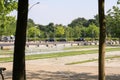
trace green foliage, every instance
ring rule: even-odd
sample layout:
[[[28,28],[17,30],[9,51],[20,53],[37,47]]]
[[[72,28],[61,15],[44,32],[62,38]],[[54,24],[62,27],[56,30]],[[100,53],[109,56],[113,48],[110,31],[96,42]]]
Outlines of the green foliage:
[[[33,38],[34,37],[39,37],[40,35],[40,30],[36,27],[32,27],[28,29],[28,36]]]
[[[86,27],[82,27],[81,30],[81,37],[86,37],[87,35],[87,28]]]
[[[0,0],[0,14],[2,14],[6,15],[10,13],[12,11],[16,9],[17,9],[17,1],[15,0]]]
[[[13,10],[17,9],[17,1],[16,0],[0,0],[0,36],[2,36],[2,35],[13,35],[15,31],[15,26],[14,25],[16,24],[14,23],[15,22],[15,19],[13,17],[8,16],[9,13],[12,12]],[[14,26],[14,29],[13,29]],[[12,27],[11,26],[12,26]],[[11,28],[10,27],[11,27]]]
[[[114,37],[119,37],[120,39],[120,10],[118,6],[116,5],[117,6],[113,6],[113,8],[108,11],[107,22],[107,29],[110,31],[106,31],[109,33],[107,34],[112,34],[109,36]]]
[[[28,19],[28,24],[27,22],[28,26],[27,27],[29,28],[35,26],[35,24],[33,20],[32,19]]]
[[[99,28],[94,24],[93,24],[89,25],[89,27],[87,29],[87,36],[93,38],[98,38],[99,34]]]
[[[0,14],[4,8],[4,0],[0,0]]]
[[[87,21],[85,18],[78,18],[74,20],[67,26],[74,27],[78,26],[81,27],[86,25]]]
[[[64,35],[65,31],[64,27],[60,25],[58,25],[57,27],[56,25],[55,31],[55,35],[59,37],[62,37]]]
[[[70,27],[66,27],[65,30],[65,36],[68,40],[68,38],[72,38],[74,34],[73,29]]]
[[[15,33],[16,26],[16,22],[15,17],[10,16],[6,16],[6,20],[4,25],[3,22],[2,17],[0,17],[0,35],[6,35],[6,36],[10,35],[14,35]]]
[[[38,25],[39,29],[42,31],[41,36],[43,38],[53,38],[55,35],[55,27],[54,23],[50,23],[47,25]]]
[[[7,16],[6,19],[7,19],[6,22],[6,30],[5,34],[8,35],[15,35],[16,26],[16,22],[15,17],[9,16]]]
[[[81,28],[77,26],[73,28],[74,36],[74,38],[80,38],[81,36]]]
[[[16,9],[17,9],[17,1],[15,0],[5,0],[4,3],[4,7],[5,7],[4,11],[5,15],[9,14],[10,12]]]
[[[94,16],[95,20],[95,23],[93,22],[96,26],[99,26],[99,15],[98,14]]]

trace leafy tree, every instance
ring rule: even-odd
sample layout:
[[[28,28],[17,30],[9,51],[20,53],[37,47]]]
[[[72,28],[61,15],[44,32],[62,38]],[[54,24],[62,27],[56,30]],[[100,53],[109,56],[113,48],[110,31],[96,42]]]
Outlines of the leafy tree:
[[[95,25],[98,26],[99,26],[99,15],[98,14],[94,16],[95,20]]]
[[[108,11],[107,22],[108,20],[107,25],[107,29],[109,29],[109,31],[107,32],[111,33],[112,38],[113,37],[119,37],[120,39],[120,19],[119,21],[120,17],[120,10],[117,4],[116,6],[112,6],[114,7]]]
[[[25,51],[26,39],[26,35],[27,23],[28,9],[28,0],[18,0],[18,13],[17,22],[17,26],[15,36],[15,43],[14,52],[13,67],[13,76],[12,80],[26,80],[26,76],[25,61]]]
[[[32,37],[36,37],[40,36],[40,30],[36,27],[32,27],[28,29],[28,36],[34,38]]]
[[[74,34],[73,30],[74,32],[73,28],[72,28],[68,26],[68,27],[65,28],[65,34],[66,38],[72,38]]]
[[[29,29],[31,27],[35,26],[35,24],[33,20],[32,19],[28,19],[28,23],[26,24],[28,24],[27,28]]]
[[[46,26],[47,30],[46,28],[48,34],[49,34],[50,39],[51,38],[54,38],[55,36],[55,27],[54,23],[50,23]]]
[[[98,0],[99,2],[98,1],[99,4],[99,8],[98,6],[99,10],[99,22],[100,30],[99,43],[99,80],[105,80],[105,49],[106,35],[106,24],[105,26],[106,23],[104,11],[104,0]]]
[[[55,29],[55,35],[58,37],[62,37],[64,35],[65,31],[64,27],[60,25],[57,25]]]
[[[86,26],[87,20],[84,18],[78,18],[74,20],[67,26],[71,27],[75,27],[78,26],[79,27]]]
[[[9,35],[14,35],[15,33],[16,26],[15,28],[16,22],[15,17],[11,16],[6,16],[5,25],[5,27],[3,23],[4,23],[1,16],[0,17],[0,36],[4,35],[8,36]]]
[[[110,37],[108,38],[113,37],[114,33],[112,33],[112,29],[114,26],[113,27],[114,22],[112,17],[108,14],[106,17],[106,26],[107,30],[106,28],[107,36],[108,37]]]
[[[7,15],[8,14],[12,11],[16,9],[17,9],[17,0],[4,0],[4,13],[3,14]]]
[[[74,32],[74,38],[80,38],[81,36],[81,28],[77,26],[73,28]]]
[[[93,23],[94,24],[97,26],[97,22],[96,19],[90,19],[86,22],[85,26],[88,27],[89,25]]]
[[[17,1],[15,0],[0,0],[0,22],[3,24],[0,24],[0,28],[1,30],[0,31],[1,35],[0,36],[4,34],[5,35],[7,35],[7,29],[6,31],[7,28],[8,23],[7,25],[7,23],[8,19],[7,21],[7,16],[9,13],[17,8]],[[9,22],[10,22],[10,21],[9,20]]]
[[[6,35],[10,36],[8,35],[15,35],[16,26],[16,22],[15,17],[9,16],[7,16],[6,19],[7,19],[6,22],[6,32],[7,30]]]
[[[85,38],[83,37],[89,37],[87,33],[88,27],[82,27],[81,30],[81,37]]]
[[[39,28],[42,32],[41,36],[45,37],[46,38],[50,38],[48,37],[52,38],[56,35],[54,34],[55,32],[55,27],[54,23],[50,23],[47,25],[38,25]]]
[[[87,36],[91,37],[92,38],[98,38],[99,34],[99,28],[94,24],[90,24],[88,28],[87,29],[87,33],[86,31]]]
[[[47,38],[47,36],[46,32],[47,34],[46,30],[46,26],[38,24],[38,27],[40,31],[41,36],[40,34],[40,38]]]
[[[28,19],[27,24],[27,40],[29,40],[30,36],[29,29],[34,26],[36,25],[32,19]]]

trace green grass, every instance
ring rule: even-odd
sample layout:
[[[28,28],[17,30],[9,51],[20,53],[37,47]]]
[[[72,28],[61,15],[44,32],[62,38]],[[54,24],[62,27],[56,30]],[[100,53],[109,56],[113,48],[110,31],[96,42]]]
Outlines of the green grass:
[[[75,62],[68,63],[65,65],[70,65],[79,64],[91,62],[99,60],[97,59],[89,59],[91,60],[87,60]]]
[[[120,48],[118,47],[114,48],[106,48],[106,52],[115,51],[120,51]]]
[[[79,64],[91,62],[98,61],[98,59],[91,59],[87,60],[81,61],[68,63],[65,65],[70,65]],[[108,60],[116,58],[120,58],[120,56],[110,56],[112,57],[107,57],[106,60]]]
[[[13,51],[11,50],[0,50],[0,55],[4,55],[13,54]]]
[[[78,46],[68,47],[64,48],[64,50],[68,50],[75,49],[79,49],[92,48],[97,48],[99,47],[95,45],[91,46],[93,45],[88,46],[90,45],[86,46]]]
[[[34,59],[39,59],[50,58],[63,57],[68,56],[72,56],[84,54],[88,54],[97,53],[99,51],[95,50],[89,50],[85,51],[77,51],[65,52],[57,53],[45,54],[31,55],[27,56],[26,58],[27,60]]]
[[[0,62],[12,62],[13,61],[13,57],[8,57],[4,58],[0,58]]]
[[[26,57],[27,60],[39,59],[52,58],[60,57],[71,56],[79,55],[84,54],[91,54],[98,53],[98,50],[88,50],[84,51],[76,51],[66,52],[58,53],[44,54],[31,55],[27,56]],[[105,50],[108,52],[113,51],[120,51],[120,49],[118,48],[109,48]]]
[[[84,51],[77,51],[65,52],[57,53],[43,54],[29,55],[26,56],[26,60],[30,60],[39,59],[52,58],[63,57],[68,56],[72,56],[84,54],[91,54],[98,53],[98,50],[88,50]],[[0,58],[0,62],[5,62],[12,61],[12,57],[8,58]],[[120,48],[107,48],[106,50],[107,52],[114,51],[120,51]]]

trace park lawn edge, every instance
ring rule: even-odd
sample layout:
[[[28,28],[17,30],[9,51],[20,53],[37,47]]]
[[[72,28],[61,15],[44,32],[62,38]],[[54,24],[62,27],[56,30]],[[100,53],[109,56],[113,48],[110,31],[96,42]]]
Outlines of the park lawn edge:
[[[87,60],[80,61],[68,63],[64,64],[66,65],[72,65],[85,63],[91,62],[98,61],[98,59],[91,59]],[[111,57],[106,57],[105,60],[115,59],[116,58],[120,58],[120,56],[109,56]]]
[[[53,58],[64,57],[69,56],[73,56],[85,54],[93,54],[98,53],[98,50],[87,50],[85,51],[78,51],[64,52],[58,53],[44,54],[40,54],[30,55],[26,55],[26,60],[31,60],[40,59]],[[0,62],[12,62],[13,61],[13,57],[7,57],[3,58],[0,58]],[[116,51],[120,51],[120,49],[118,48],[109,48],[105,50],[107,51],[105,52]]]

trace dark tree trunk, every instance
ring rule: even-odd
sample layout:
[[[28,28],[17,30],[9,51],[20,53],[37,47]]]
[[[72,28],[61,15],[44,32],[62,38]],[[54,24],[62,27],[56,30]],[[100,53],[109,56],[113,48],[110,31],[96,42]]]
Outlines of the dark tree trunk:
[[[105,20],[104,7],[104,0],[99,0],[98,4],[99,2],[99,23],[100,29],[100,33],[99,37],[100,35],[99,42],[99,80],[105,80],[105,48],[106,34],[106,29],[105,22],[106,24]]]
[[[28,0],[18,0],[18,12],[17,21],[17,25],[15,37],[15,42],[14,53],[13,68],[13,76],[12,80],[26,80],[25,64],[25,51],[26,37],[26,33],[27,23],[28,9]]]

